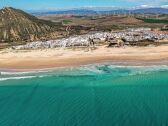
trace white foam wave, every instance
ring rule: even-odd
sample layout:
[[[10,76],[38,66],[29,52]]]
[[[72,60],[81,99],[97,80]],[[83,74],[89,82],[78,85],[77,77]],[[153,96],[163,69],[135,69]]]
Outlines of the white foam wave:
[[[102,74],[104,72],[102,70],[98,69],[98,67],[93,65],[92,66],[88,66],[80,67],[79,69],[80,71],[84,71],[87,72],[87,70],[89,74],[90,73],[91,75],[91,71],[93,73]]]
[[[0,75],[20,75],[31,74],[35,74],[48,72],[50,71],[44,71],[40,70],[42,71],[36,71],[22,72],[3,72],[5,71],[0,72]]]
[[[144,66],[130,66],[118,65],[102,64],[96,64],[92,65],[89,65],[80,67],[79,70],[88,72],[89,73],[103,74],[110,71],[111,74],[118,72],[122,71],[121,72],[120,74],[123,75],[129,75],[144,74],[148,74],[152,72],[159,71],[168,71],[168,65],[160,65]],[[125,71],[125,73],[121,73],[123,72]]]
[[[20,77],[12,77],[4,78],[0,78],[0,81],[10,80],[14,80],[25,79],[29,79],[27,78],[31,79],[29,78],[35,78],[37,76],[24,76]]]

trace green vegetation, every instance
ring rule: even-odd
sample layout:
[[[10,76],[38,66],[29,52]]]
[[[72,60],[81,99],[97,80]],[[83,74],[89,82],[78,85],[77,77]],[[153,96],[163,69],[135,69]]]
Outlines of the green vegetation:
[[[78,18],[82,18],[86,16],[78,15],[74,15],[71,17]]]
[[[159,23],[168,24],[168,20],[156,19],[152,19],[140,18],[136,18],[143,21],[147,23]]]
[[[120,29],[119,25],[113,25],[112,24],[111,29]]]
[[[66,24],[72,23],[72,21],[70,20],[63,20],[63,23]]]

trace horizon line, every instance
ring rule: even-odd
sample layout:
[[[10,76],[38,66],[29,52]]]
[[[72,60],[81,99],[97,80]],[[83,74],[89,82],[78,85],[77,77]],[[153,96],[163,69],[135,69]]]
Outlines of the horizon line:
[[[28,11],[63,11],[68,10],[81,9],[96,10],[96,9],[100,11],[101,11],[102,8],[102,12],[104,10],[116,10],[121,9],[128,10],[143,9],[155,8],[159,8],[168,9],[168,5],[155,6],[141,5],[142,6],[129,7],[125,7],[109,6],[88,6],[74,7],[58,8],[45,8],[33,9],[35,8],[29,9],[25,9],[9,6],[4,6],[0,8],[1,9],[5,8],[6,7],[10,7],[23,10]]]

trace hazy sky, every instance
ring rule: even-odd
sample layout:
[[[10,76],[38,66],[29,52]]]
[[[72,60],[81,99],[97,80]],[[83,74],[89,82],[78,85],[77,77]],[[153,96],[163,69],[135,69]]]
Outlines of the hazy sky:
[[[158,6],[167,7],[168,9],[168,0],[0,0],[0,8],[4,7],[5,6],[10,6],[21,9],[27,10],[36,9],[34,10],[49,9],[59,9],[70,8],[87,7],[102,7],[100,6],[107,7],[120,7],[124,8],[141,7],[149,7]]]

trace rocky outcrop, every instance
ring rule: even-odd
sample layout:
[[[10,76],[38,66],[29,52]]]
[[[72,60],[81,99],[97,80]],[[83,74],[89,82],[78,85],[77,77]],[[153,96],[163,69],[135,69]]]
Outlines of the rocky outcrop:
[[[168,31],[168,25],[164,25],[162,28],[162,30],[164,30]]]
[[[14,42],[27,41],[31,41],[47,39],[56,38],[64,34],[65,34],[63,26],[60,25],[62,24],[56,24],[49,21],[42,20],[28,14],[23,11],[9,7],[7,7],[0,10],[0,43],[3,42]]]

